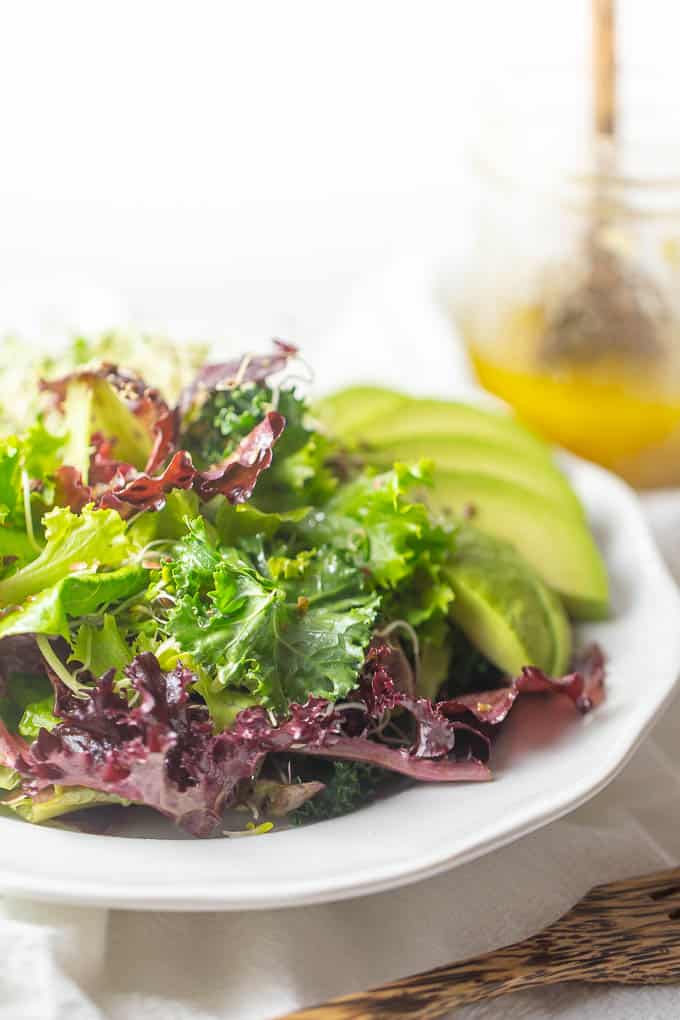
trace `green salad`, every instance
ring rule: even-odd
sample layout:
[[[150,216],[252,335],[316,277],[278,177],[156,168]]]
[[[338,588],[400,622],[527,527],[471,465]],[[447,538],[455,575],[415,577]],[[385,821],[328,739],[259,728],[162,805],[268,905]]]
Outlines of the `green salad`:
[[[225,363],[206,363],[204,350],[112,335],[93,342],[78,340],[58,358],[27,360],[21,347],[6,345],[0,445],[0,787],[2,808],[34,823],[99,805],[153,808],[198,837],[219,833],[227,806],[251,812],[248,832],[264,832],[276,816],[297,824],[342,814],[388,792],[395,782],[488,781],[491,748],[519,694],[536,691],[565,696],[585,712],[603,697],[603,654],[594,646],[573,654],[571,619],[598,619],[608,612],[607,576],[580,502],[544,444],[508,415],[369,387],[347,389],[310,406],[296,383],[297,348],[277,339],[268,353],[249,352]]]

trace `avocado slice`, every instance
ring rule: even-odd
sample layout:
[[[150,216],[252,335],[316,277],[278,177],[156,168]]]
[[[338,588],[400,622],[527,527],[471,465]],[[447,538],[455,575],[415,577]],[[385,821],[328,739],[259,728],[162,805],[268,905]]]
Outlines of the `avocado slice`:
[[[434,470],[434,485],[428,501],[437,509],[463,515],[467,509],[472,512],[475,525],[481,530],[512,543],[543,580],[562,597],[569,613],[578,619],[601,619],[606,616],[608,605],[608,582],[605,567],[586,522],[577,518],[569,507],[562,509],[559,504],[520,484],[470,471]]]
[[[517,449],[494,437],[439,433],[386,440],[382,443],[361,447],[362,458],[367,462],[385,469],[397,460],[411,462],[426,458],[433,460],[439,469],[471,471],[519,483],[560,504],[563,509],[571,508],[575,516],[584,519],[583,508],[564,475],[556,464]]]
[[[391,390],[369,386],[354,386],[339,391],[318,401],[312,411],[331,431],[340,436],[348,438],[355,433],[362,434],[367,430],[372,420],[378,419],[384,414],[394,414],[400,406],[408,402],[410,398]]]
[[[578,619],[603,619],[608,611],[608,583],[606,571],[579,500],[556,465],[548,445],[509,415],[453,402],[413,399],[378,387],[353,387],[339,392],[318,406],[322,419],[326,409],[329,425],[340,438],[359,449],[368,462],[378,465],[426,456],[435,460],[434,487],[429,500],[436,506],[460,513],[473,506],[479,529],[511,542],[550,587],[562,596],[569,613]]]
[[[446,568],[446,576],[456,595],[451,607],[451,615],[474,645],[492,662],[506,673],[516,675],[527,665],[537,666],[551,675],[560,675],[567,669],[571,653],[571,632],[564,609],[558,597],[550,591],[512,545],[483,533],[473,526],[466,524],[456,531],[454,556],[451,565]]]
[[[552,460],[550,450],[541,439],[509,414],[499,411],[492,412],[461,402],[413,398],[397,392],[376,387],[357,386],[342,390],[318,403],[314,409],[320,420],[338,435],[348,440],[360,440],[371,444],[432,433],[495,437],[512,447],[535,455],[543,462]]]

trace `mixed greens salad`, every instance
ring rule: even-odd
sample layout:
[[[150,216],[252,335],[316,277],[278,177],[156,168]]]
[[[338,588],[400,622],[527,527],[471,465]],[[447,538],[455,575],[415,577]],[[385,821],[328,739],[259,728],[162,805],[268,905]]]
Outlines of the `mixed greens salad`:
[[[312,412],[295,385],[297,350],[279,340],[268,355],[248,354],[224,364],[200,364],[204,352],[165,346],[136,346],[111,336],[93,344],[78,340],[66,356],[68,370],[54,360],[35,367],[4,351],[7,369],[20,373],[3,408],[0,447],[0,783],[3,807],[34,823],[99,804],[150,806],[199,837],[219,832],[225,807],[243,807],[259,820],[284,815],[294,822],[332,817],[380,795],[394,775],[422,781],[487,781],[490,745],[520,692],[558,691],[585,712],[602,696],[603,661],[594,648],[567,674],[572,638],[562,599],[513,545],[476,520],[475,500],[458,508],[438,505],[436,471],[426,459],[406,460],[371,446],[372,434],[334,428],[332,403]],[[140,347],[163,390],[139,372]],[[359,397],[346,400],[355,426]]]

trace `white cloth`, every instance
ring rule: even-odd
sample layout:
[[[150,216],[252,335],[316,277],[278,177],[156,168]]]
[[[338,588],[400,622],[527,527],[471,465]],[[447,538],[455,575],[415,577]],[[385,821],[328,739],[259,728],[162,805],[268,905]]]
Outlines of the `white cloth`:
[[[261,913],[201,914],[143,913],[52,907],[6,900],[0,921],[0,1020],[250,1020],[259,1020],[521,939],[557,917],[594,884],[664,867],[680,860],[680,763],[676,752],[680,710],[679,702],[664,717],[619,778],[606,791],[568,817],[478,861],[401,890],[334,904]],[[365,367],[365,377],[396,385],[406,378],[415,390],[445,392],[466,370],[444,317],[431,298],[432,279],[427,265],[409,262],[363,288],[354,296],[342,327],[307,354],[325,380],[340,383],[357,376],[353,361]],[[459,1011],[459,1018],[591,1020],[605,1015],[664,1020],[680,1016],[680,988],[588,988],[579,984],[523,994]],[[659,493],[644,500],[659,542],[680,582],[680,493]]]

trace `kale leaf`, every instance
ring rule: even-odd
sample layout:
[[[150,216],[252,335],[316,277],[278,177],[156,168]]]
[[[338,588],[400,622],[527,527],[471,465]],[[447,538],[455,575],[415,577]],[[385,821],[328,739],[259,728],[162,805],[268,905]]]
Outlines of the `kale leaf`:
[[[271,391],[263,386],[249,383],[236,388],[212,391],[185,424],[181,436],[181,446],[188,450],[197,466],[202,469],[221,461],[230,454],[271,408]]]
[[[331,771],[330,778],[325,780],[325,788],[311,799],[306,801],[288,816],[293,826],[338,817],[353,811],[373,800],[390,773],[369,763],[336,761],[328,764]]]
[[[190,537],[176,544],[173,560],[164,570],[165,581],[157,589],[157,602],[171,601],[171,608],[166,611],[166,634],[213,678],[208,681],[212,695],[228,687],[253,692],[257,700],[278,712],[285,712],[291,702],[304,702],[311,694],[335,700],[349,693],[356,681],[377,613],[379,600],[348,556],[329,547],[305,551],[294,558],[275,556],[267,559],[260,544],[260,556],[255,558],[243,549],[214,545],[202,520],[192,522]]]

